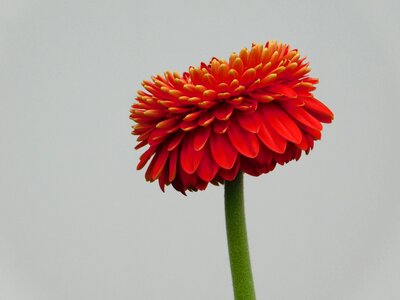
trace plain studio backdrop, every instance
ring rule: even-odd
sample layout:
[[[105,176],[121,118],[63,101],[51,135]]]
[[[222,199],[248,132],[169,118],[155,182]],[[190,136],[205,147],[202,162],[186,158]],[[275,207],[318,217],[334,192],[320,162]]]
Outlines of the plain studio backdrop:
[[[144,171],[136,172],[136,165],[141,151],[134,151],[135,137],[130,135],[129,109],[142,80],[166,70],[182,71],[214,56],[228,58],[231,52],[273,39],[290,44],[311,62],[311,76],[321,78],[315,94],[334,111],[335,121],[324,126],[323,137],[309,155],[260,177],[245,176],[246,210],[253,268],[258,299],[289,300],[400,300],[400,238],[399,147],[398,118],[400,106],[400,6],[398,1],[196,1],[91,1],[9,0],[0,2],[0,299],[5,300],[169,299],[178,300],[233,299],[224,223],[223,188],[211,186],[205,191],[183,196],[170,187],[163,194],[157,184],[144,182]]]

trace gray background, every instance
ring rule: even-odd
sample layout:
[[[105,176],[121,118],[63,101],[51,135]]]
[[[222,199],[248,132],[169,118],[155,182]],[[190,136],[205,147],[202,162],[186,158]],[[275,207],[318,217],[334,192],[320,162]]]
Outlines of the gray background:
[[[398,130],[400,66],[400,5],[395,1],[211,1],[78,1],[21,1],[1,1],[0,20],[0,294],[0,300],[117,299],[232,299],[232,295],[223,216],[223,188],[215,187],[184,197],[170,188],[163,195],[156,184],[144,182],[144,172],[134,171],[141,152],[132,150],[136,140],[130,134],[129,109],[142,80],[168,69],[182,71],[214,56],[227,58],[231,52],[270,39],[289,42],[311,61],[312,75],[321,78],[316,94],[335,112],[334,124],[325,126],[323,137],[309,156],[258,178],[246,177],[246,199],[249,235],[258,299],[295,300],[311,299],[344,300],[400,299],[400,198],[398,185],[399,151],[399,135]]]

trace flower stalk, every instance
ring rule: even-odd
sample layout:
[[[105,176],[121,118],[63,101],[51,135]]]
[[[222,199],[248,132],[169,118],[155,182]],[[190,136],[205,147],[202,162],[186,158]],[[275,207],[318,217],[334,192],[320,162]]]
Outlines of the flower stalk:
[[[243,173],[239,172],[236,178],[232,181],[225,181],[225,211],[227,238],[234,294],[235,300],[255,300],[256,298],[252,274],[249,251],[246,226],[244,202],[243,185]]]

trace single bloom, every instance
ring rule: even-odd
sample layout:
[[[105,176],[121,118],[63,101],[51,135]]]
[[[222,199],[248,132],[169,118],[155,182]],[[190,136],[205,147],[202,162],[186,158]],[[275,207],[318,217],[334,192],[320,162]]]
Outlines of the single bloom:
[[[233,180],[239,171],[255,176],[272,171],[276,165],[299,159],[303,151],[308,154],[314,145],[314,141],[321,139],[322,123],[330,123],[333,119],[333,113],[312,94],[319,79],[309,77],[309,64],[301,57],[297,49],[290,49],[289,45],[271,41],[264,44],[253,44],[250,50],[244,48],[238,53],[232,53],[228,61],[214,57],[208,64],[202,62],[199,67],[191,67],[184,74],[165,72],[164,76],[158,75],[142,82],[144,90],[139,90],[136,101],[131,108],[130,118],[136,122],[131,133],[138,136],[136,150],[147,145],[148,149],[141,155],[137,170],[141,169],[149,162],[145,175],[147,182],[158,180],[161,189],[170,184],[179,192],[202,190],[206,188],[208,183],[217,184]]]

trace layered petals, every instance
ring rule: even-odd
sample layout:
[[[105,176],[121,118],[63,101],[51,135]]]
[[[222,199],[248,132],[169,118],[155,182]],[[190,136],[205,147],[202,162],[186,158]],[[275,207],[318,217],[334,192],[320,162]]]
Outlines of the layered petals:
[[[233,53],[228,60],[213,58],[208,64],[200,63],[199,67],[191,67],[183,74],[167,72],[142,82],[144,90],[139,90],[135,103],[131,106],[130,117],[135,123],[132,133],[137,136],[138,143],[135,148],[150,147],[141,155],[137,169],[141,169],[149,162],[145,176],[148,181],[158,180],[161,190],[170,184],[181,193],[188,191],[204,190],[209,183],[218,184],[228,180],[233,180],[240,171],[255,176],[272,171],[276,165],[299,159],[303,151],[308,154],[314,145],[314,141],[321,138],[322,123],[330,123],[333,119],[333,112],[312,94],[319,80],[309,76],[310,69],[304,58],[300,58],[298,51],[284,44],[271,41],[264,44],[253,44],[251,49],[242,49],[239,54]]]

